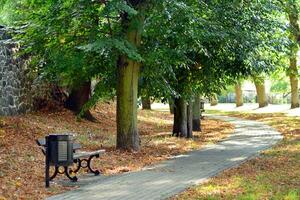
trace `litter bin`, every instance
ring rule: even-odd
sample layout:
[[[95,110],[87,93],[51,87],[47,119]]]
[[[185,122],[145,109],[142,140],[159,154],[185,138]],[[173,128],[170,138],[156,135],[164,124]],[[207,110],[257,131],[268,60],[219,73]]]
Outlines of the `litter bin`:
[[[64,166],[65,168],[73,164],[73,136],[68,134],[63,134],[59,135],[55,134],[51,134],[51,135],[46,136],[46,171],[45,169],[46,177],[46,187],[49,187],[49,183],[50,179],[49,174],[49,170],[50,166],[61,167],[59,166]]]
[[[50,135],[46,137],[46,141],[49,163],[50,165],[57,166],[68,166],[73,164],[73,136],[71,135]]]

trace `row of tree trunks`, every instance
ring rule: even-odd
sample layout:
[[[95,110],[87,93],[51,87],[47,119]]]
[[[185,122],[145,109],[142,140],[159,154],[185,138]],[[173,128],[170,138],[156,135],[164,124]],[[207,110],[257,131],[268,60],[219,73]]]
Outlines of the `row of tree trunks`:
[[[200,101],[200,97],[198,96],[194,98],[194,102],[191,98],[188,102],[182,98],[176,98],[174,101],[174,116],[173,131],[173,135],[180,137],[193,138],[193,131],[201,131],[201,120]]]

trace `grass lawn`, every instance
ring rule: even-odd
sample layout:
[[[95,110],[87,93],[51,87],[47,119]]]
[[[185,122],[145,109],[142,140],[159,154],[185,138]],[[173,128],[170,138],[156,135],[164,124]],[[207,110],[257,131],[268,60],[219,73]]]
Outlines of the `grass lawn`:
[[[248,119],[260,121],[270,125],[276,129],[284,135],[284,138],[281,142],[271,149],[264,151],[260,157],[247,161],[238,167],[227,170],[223,173],[213,178],[203,185],[193,187],[173,198],[178,200],[185,199],[230,199],[253,200],[259,199],[290,200],[300,200],[300,117],[289,117],[282,114],[261,114],[229,112],[225,112],[221,113],[216,111],[212,111],[209,113],[218,113]]]
[[[140,110],[138,116],[139,131],[141,135],[141,142],[142,150],[139,152],[131,152],[119,151],[115,149],[116,131],[116,124],[115,104],[102,104],[96,107],[92,112],[98,121],[95,123],[83,120],[78,121],[76,117],[70,112],[65,110],[57,112],[38,112],[16,117],[4,117],[0,118],[0,200],[7,199],[43,199],[48,196],[68,190],[73,189],[56,184],[52,184],[50,189],[44,189],[44,157],[34,140],[53,132],[72,132],[76,133],[76,140],[87,150],[105,149],[107,153],[94,163],[95,168],[99,169],[104,175],[108,175],[141,169],[142,167],[167,159],[171,156],[186,152],[195,149],[199,149],[204,145],[210,143],[214,143],[223,139],[229,134],[233,132],[233,126],[228,123],[216,120],[209,120],[207,119],[203,121],[203,133],[195,132],[195,140],[178,139],[170,136],[172,128],[173,117],[169,112],[153,111],[146,111]]]

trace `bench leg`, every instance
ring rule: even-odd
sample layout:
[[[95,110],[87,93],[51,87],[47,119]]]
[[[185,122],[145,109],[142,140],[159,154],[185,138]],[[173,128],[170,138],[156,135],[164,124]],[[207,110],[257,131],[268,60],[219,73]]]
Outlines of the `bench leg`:
[[[94,157],[99,158],[99,154],[97,155],[90,156],[88,160],[87,161],[87,166],[90,171],[91,172],[95,174],[96,176],[100,174],[99,170],[93,170],[91,167],[91,162]]]
[[[45,164],[46,162],[45,169],[45,186],[46,188],[50,187],[50,174],[49,176],[50,172],[49,174],[50,168],[49,161],[47,157],[47,155],[45,160],[46,160]]]
[[[77,173],[80,169],[82,167],[81,160],[80,159],[76,159],[73,161],[76,165],[77,163],[77,168],[74,170],[70,170],[70,174],[72,172],[73,173]]]
[[[53,175],[49,178],[50,181],[54,179],[57,175],[59,172],[59,167],[55,166],[55,170]]]
[[[91,156],[87,159],[78,159],[74,160],[74,163],[77,164],[77,168],[75,170],[71,169],[69,170],[68,174],[72,173],[76,173],[75,174],[82,168],[88,168],[90,172],[96,174],[94,175],[99,175],[100,173],[100,171],[98,170],[93,170],[91,166],[92,159],[95,158],[93,157],[99,158],[99,154],[97,155],[93,155]],[[68,178],[72,180],[69,176],[69,175],[65,174],[69,177]]]
[[[72,170],[69,170],[68,167],[65,166],[64,168],[64,172],[65,174],[71,181],[76,182],[77,182],[78,178],[75,176],[71,177],[70,174],[71,172],[72,174]]]

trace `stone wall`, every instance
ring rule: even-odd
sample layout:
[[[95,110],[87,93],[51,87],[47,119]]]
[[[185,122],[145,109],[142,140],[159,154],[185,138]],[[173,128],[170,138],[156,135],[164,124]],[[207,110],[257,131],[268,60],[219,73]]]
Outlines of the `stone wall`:
[[[28,96],[29,94],[28,90],[26,86],[26,78],[25,70],[26,66],[24,61],[17,55],[19,49],[19,45],[12,39],[11,34],[12,30],[4,27],[0,25],[0,116],[8,116],[21,114],[27,112],[30,108],[30,101]]]

